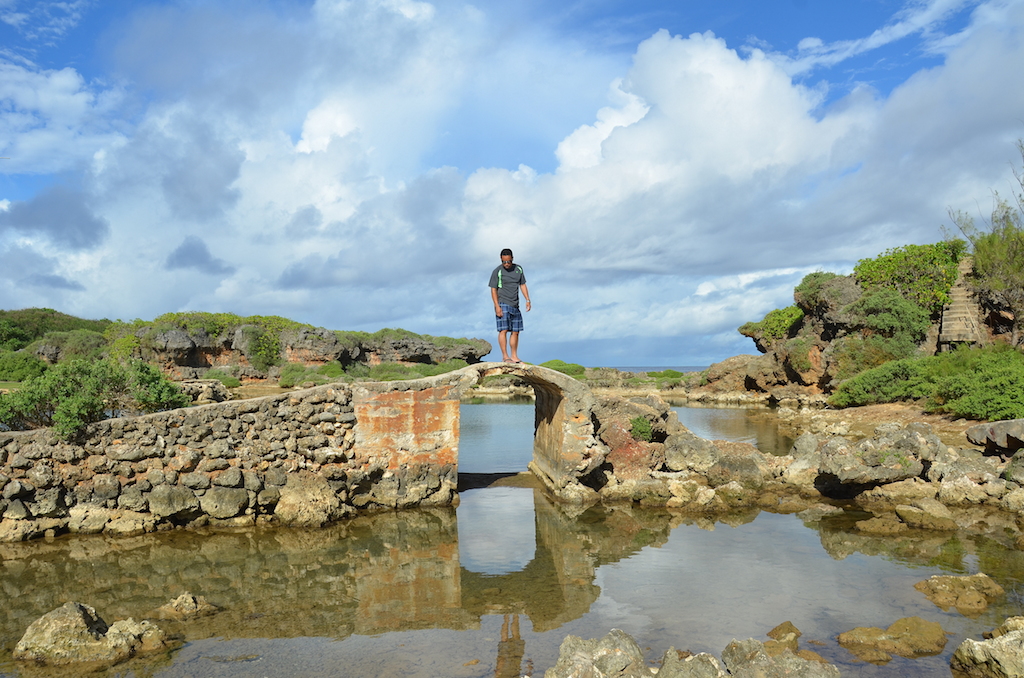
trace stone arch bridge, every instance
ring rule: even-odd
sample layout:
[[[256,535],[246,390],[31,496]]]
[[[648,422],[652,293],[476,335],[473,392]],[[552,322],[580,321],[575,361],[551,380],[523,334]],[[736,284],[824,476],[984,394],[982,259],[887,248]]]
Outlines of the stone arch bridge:
[[[438,447],[442,449],[452,446],[457,464],[459,400],[486,376],[511,375],[521,378],[533,387],[536,399],[533,459],[528,467],[555,496],[564,501],[577,502],[587,493],[578,482],[579,477],[593,469],[595,460],[603,459],[607,449],[597,437],[594,418],[595,396],[586,385],[560,372],[542,367],[520,363],[480,363],[436,377],[406,382],[387,382],[357,387],[357,432],[362,431],[364,443],[375,437],[395,450],[403,446],[431,448],[438,437],[450,432],[453,439]]]
[[[530,468],[557,499],[578,504],[597,496],[579,481],[604,461],[609,449],[596,437],[595,397],[585,385],[561,373],[538,366],[503,363],[481,363],[435,377],[409,381],[336,383],[278,395],[198,406],[95,423],[75,442],[58,441],[48,429],[0,434],[0,541],[14,541],[63,531],[129,534],[152,531],[168,525],[246,525],[271,520],[286,524],[321,525],[352,514],[355,510],[450,505],[457,491],[460,399],[486,376],[510,373],[530,383],[536,392],[534,453]]]

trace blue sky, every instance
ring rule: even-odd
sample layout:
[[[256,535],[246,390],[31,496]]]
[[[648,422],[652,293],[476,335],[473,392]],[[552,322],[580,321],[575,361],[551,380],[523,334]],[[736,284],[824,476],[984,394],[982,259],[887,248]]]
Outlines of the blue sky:
[[[511,247],[526,271],[534,301],[520,355],[531,362],[557,358],[592,365],[704,365],[754,348],[735,328],[791,301],[792,286],[815,269],[848,272],[856,261],[895,246],[941,240],[949,207],[981,214],[991,207],[991,190],[1010,191],[1016,139],[1024,135],[1024,0],[913,0],[661,2],[476,2],[397,0],[130,2],[0,0],[0,156],[0,239],[0,308],[47,306],[85,317],[149,318],[174,309],[276,314],[335,329],[398,327],[438,335],[494,337],[487,279],[502,247]]]

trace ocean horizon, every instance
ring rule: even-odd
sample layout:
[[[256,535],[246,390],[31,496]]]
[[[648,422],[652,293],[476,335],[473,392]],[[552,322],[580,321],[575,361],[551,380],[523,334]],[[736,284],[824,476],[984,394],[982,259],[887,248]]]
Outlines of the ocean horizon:
[[[699,372],[708,368],[708,366],[676,366],[672,365],[658,366],[616,366],[591,366],[594,367],[605,367],[618,370],[624,372],[658,372],[671,369],[681,372]]]

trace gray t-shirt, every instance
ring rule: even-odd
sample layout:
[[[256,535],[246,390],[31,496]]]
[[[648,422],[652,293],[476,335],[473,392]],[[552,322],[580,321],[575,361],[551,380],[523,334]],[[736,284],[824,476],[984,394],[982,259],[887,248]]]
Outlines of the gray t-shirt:
[[[511,270],[505,270],[504,265],[499,265],[493,271],[490,278],[489,287],[497,289],[498,302],[516,307],[519,307],[519,286],[527,283],[522,267],[514,264]]]

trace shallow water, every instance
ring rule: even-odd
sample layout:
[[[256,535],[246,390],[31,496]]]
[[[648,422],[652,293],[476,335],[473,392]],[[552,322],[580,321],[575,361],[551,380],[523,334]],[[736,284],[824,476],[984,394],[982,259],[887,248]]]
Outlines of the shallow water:
[[[71,599],[91,605],[109,622],[130,616],[138,618],[187,590],[225,608],[220,614],[185,623],[159,622],[186,643],[167,655],[117,666],[107,675],[176,677],[307,676],[538,676],[556,663],[560,641],[569,633],[591,639],[618,627],[633,635],[654,661],[670,646],[719,655],[731,639],[757,638],[787,619],[804,632],[800,643],[839,665],[844,676],[949,676],[948,658],[964,636],[976,638],[1022,608],[1024,556],[987,539],[925,535],[918,538],[882,539],[846,532],[842,517],[812,530],[795,517],[752,511],[713,522],[655,509],[598,506],[580,512],[551,505],[540,491],[512,486],[464,491],[459,509],[431,509],[364,516],[320,530],[256,529],[201,534],[179,531],[131,538],[67,537],[33,543],[0,545],[0,671],[5,675],[48,675],[46,671],[13,664],[9,653],[31,620]],[[460,467],[487,472],[523,470],[531,455],[504,443],[522,438],[522,420],[532,429],[533,407],[518,405],[464,406]],[[914,660],[898,658],[883,667],[858,662],[834,641],[837,634],[859,626],[883,626],[913,614],[939,623],[951,635],[942,655]],[[976,620],[938,609],[912,586],[937,573],[972,573],[989,572],[1009,594]]]

